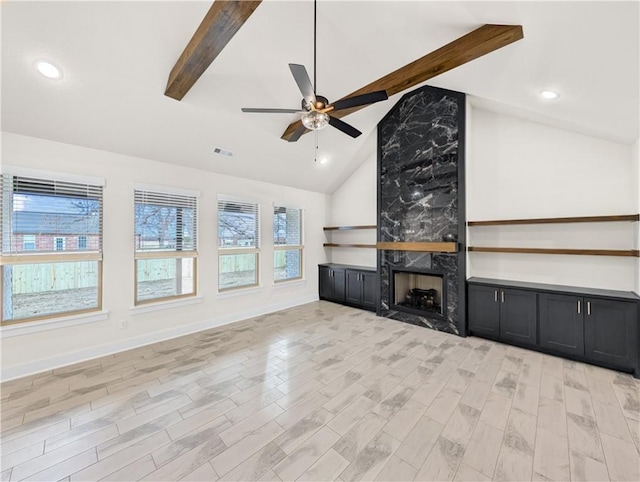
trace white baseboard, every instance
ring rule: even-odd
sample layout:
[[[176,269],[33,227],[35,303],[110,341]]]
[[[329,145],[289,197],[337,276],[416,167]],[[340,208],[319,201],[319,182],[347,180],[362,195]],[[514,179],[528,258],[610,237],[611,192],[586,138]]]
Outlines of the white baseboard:
[[[278,303],[251,310],[218,317],[157,332],[153,332],[142,336],[108,344],[92,347],[87,349],[39,360],[13,367],[3,368],[0,372],[0,381],[3,382],[89,360],[189,334],[221,326],[304,304],[319,300],[317,295],[312,295],[291,300],[287,302]]]

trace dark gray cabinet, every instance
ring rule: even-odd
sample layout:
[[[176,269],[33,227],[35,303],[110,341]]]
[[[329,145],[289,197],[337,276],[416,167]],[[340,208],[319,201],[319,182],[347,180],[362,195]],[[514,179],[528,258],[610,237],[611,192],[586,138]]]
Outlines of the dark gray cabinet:
[[[537,342],[537,301],[536,294],[528,291],[512,289],[502,289],[500,292],[500,338],[504,340],[510,341],[525,345],[535,345]]]
[[[319,266],[319,292],[320,298],[340,302],[345,301],[345,269],[325,266]]]
[[[593,298],[585,298],[584,327],[585,357],[623,368],[635,368],[638,360],[638,305],[634,303]]]
[[[470,285],[468,291],[468,301],[469,311],[468,322],[471,333],[485,336],[497,339],[499,336],[499,319],[500,314],[499,309],[499,288],[495,287],[478,285]]]
[[[359,307],[375,311],[377,303],[377,276],[375,272],[366,271],[351,269],[346,269],[346,290],[345,301],[349,304]]]
[[[585,307],[583,297],[558,294],[542,293],[539,296],[539,327],[540,345],[550,350],[572,355],[584,355],[584,325],[583,314]]]
[[[520,282],[471,278],[468,282],[468,329],[470,334],[489,338],[616,369],[632,371],[635,377],[640,378],[639,322],[640,314],[640,298],[635,293]]]
[[[375,311],[377,306],[377,294],[378,290],[377,275],[376,271],[360,267],[350,267],[347,265],[336,265],[330,264],[326,265],[319,265],[319,298],[369,310]]]
[[[479,285],[470,285],[468,292],[469,316],[469,329],[472,334],[477,334],[496,339],[505,340],[527,345],[535,345],[537,336],[536,325],[536,294],[526,291]]]

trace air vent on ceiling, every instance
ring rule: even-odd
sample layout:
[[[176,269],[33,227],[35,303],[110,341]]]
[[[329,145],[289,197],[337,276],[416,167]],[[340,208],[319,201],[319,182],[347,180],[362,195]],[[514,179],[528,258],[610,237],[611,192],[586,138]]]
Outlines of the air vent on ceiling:
[[[219,155],[227,157],[231,157],[233,156],[233,152],[231,151],[225,150],[218,147],[216,147],[213,149],[213,153]]]

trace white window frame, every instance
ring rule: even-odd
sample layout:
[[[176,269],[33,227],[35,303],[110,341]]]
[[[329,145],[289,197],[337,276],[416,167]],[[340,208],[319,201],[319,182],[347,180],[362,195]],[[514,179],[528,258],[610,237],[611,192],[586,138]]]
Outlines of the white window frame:
[[[103,190],[105,183],[104,179],[94,177],[82,176],[57,172],[40,170],[5,165],[0,171],[0,181],[3,191],[5,186],[4,177],[17,177],[34,179],[48,182],[57,182],[83,184],[99,190],[100,205],[99,210],[99,245],[97,250],[89,252],[56,251],[56,237],[51,251],[37,252],[37,242],[34,251],[26,253],[13,251],[11,247],[11,238],[15,235],[12,231],[13,194],[14,190],[12,181],[10,181],[9,206],[4,205],[7,198],[0,199],[0,203],[3,207],[0,249],[0,322],[3,327],[46,320],[54,321],[66,319],[87,313],[102,312],[103,283],[102,268],[102,245],[103,231],[102,216],[104,203]],[[16,319],[4,320],[4,298],[4,283],[5,267],[23,264],[51,264],[84,261],[97,261],[97,298],[95,307],[39,315]],[[0,195],[5,196],[4,192]]]
[[[37,247],[36,235],[23,235],[22,246],[23,251],[35,251]],[[33,248],[27,248],[27,244],[33,244]]]
[[[299,234],[300,244],[295,245],[287,244],[276,244],[276,239],[273,240],[274,246],[274,283],[277,284],[301,280],[304,276],[304,241],[303,237],[304,229],[304,211],[302,208],[290,206],[283,204],[274,203],[273,208],[273,215],[276,216],[276,209],[294,209],[298,211],[300,221],[299,226],[300,232]],[[298,249],[300,262],[299,271],[299,276],[277,280],[275,278],[275,255],[277,251],[293,251]]]
[[[256,215],[256,247],[234,247],[226,248],[220,245],[220,240],[219,223],[216,222],[217,237],[218,245],[218,293],[228,293],[234,291],[255,289],[256,287],[260,287],[260,272],[261,252],[260,248],[261,240],[261,235],[260,231],[261,223],[261,205],[257,200],[225,195],[218,195],[216,212],[219,220],[221,202],[235,202],[250,205],[255,205]],[[222,267],[221,257],[229,255],[245,255],[248,254],[255,254],[255,283],[225,288],[220,288],[221,265]]]
[[[65,251],[66,245],[66,237],[57,236],[55,238],[54,236],[53,250],[56,251]],[[62,240],[61,241],[62,248],[58,250],[58,240]]]
[[[184,189],[165,186],[158,186],[146,184],[136,184],[134,187],[134,306],[148,305],[156,303],[165,304],[168,302],[198,297],[198,253],[197,249],[198,225],[197,219],[198,215],[198,199],[201,192]],[[145,193],[167,198],[168,199],[173,195],[184,197],[193,198],[194,218],[194,224],[193,243],[194,249],[190,250],[168,250],[164,249],[146,250],[138,247],[136,238],[137,234],[135,231],[137,221],[135,218],[138,193]],[[191,259],[193,263],[193,291],[188,293],[138,300],[138,262],[142,260],[149,260],[151,259],[172,259],[176,260]]]

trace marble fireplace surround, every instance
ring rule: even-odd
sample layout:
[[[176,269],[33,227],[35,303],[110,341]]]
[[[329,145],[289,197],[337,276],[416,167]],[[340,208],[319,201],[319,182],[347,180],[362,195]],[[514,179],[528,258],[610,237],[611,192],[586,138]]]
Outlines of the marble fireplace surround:
[[[378,268],[380,283],[378,315],[424,327],[466,336],[465,266],[466,220],[464,209],[464,164],[465,94],[429,86],[425,86],[403,96],[378,125]],[[442,316],[397,309],[391,299],[391,271],[396,269],[440,273],[444,275],[445,304]],[[433,243],[434,251],[414,251],[392,243]],[[445,235],[457,237],[457,242],[444,248]]]

